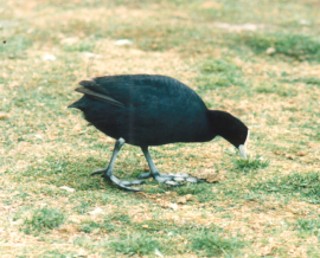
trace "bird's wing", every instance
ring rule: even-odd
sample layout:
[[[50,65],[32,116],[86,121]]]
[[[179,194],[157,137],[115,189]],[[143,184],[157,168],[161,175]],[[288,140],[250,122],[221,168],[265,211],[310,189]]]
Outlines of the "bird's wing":
[[[96,77],[91,80],[84,80],[79,83],[82,87],[76,90],[87,95],[105,102],[119,106],[119,105],[127,107],[138,105],[142,105],[144,103],[148,103],[152,97],[157,96],[157,88],[151,80],[146,80],[144,76],[125,76],[118,75],[114,76],[110,76]],[[114,101],[110,101],[111,98]],[[83,91],[82,86],[84,89]]]
[[[82,81],[78,84],[82,86],[83,87],[79,87],[74,90],[76,91],[84,94],[98,99],[119,107],[123,107],[125,105],[124,104],[109,96],[108,95],[105,90],[102,90],[100,86],[93,81],[89,81],[85,80],[86,81]]]

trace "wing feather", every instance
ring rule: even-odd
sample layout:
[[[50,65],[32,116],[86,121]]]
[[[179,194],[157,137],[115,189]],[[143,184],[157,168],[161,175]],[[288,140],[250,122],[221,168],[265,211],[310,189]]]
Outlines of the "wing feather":
[[[124,107],[124,104],[111,97],[107,95],[105,91],[101,92],[99,89],[99,85],[97,84],[93,81],[82,81],[79,83],[82,87],[75,88],[75,91],[79,92],[92,97],[98,98],[98,99],[109,103],[116,106],[120,107]]]

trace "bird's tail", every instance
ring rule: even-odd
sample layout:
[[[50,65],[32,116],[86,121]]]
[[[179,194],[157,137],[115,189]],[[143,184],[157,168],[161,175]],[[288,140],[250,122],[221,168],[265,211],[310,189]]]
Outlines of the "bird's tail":
[[[75,103],[70,104],[67,108],[78,108],[77,102],[73,102]]]
[[[73,103],[68,106],[68,108],[75,108],[81,110],[83,110],[85,108],[85,104],[83,100],[82,102],[82,98]]]

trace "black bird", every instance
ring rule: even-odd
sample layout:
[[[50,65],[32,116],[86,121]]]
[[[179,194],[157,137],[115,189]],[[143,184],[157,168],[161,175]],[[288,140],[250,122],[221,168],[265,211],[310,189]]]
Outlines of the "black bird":
[[[133,191],[138,190],[130,186],[143,183],[143,180],[123,181],[114,176],[112,171],[118,153],[125,142],[140,147],[147,161],[151,172],[141,174],[140,179],[151,177],[160,182],[172,185],[179,185],[179,181],[199,182],[199,179],[184,174],[170,175],[161,174],[156,168],[148,151],[148,147],[177,142],[203,142],[211,140],[217,136],[221,136],[239,149],[241,156],[246,157],[245,146],[249,136],[249,131],[246,125],[237,118],[226,112],[217,110],[209,110],[199,96],[189,87],[175,79],[166,76],[137,74],[139,75],[122,75],[98,77],[91,80],[80,81],[81,86],[75,90],[85,95],[68,107],[80,109],[84,114],[85,119],[99,130],[116,140],[114,149],[108,168],[92,173],[101,174],[108,180],[120,188]]]

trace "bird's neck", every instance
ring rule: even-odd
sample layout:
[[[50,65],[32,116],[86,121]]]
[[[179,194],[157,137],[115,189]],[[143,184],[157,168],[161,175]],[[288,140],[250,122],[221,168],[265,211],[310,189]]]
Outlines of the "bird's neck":
[[[240,133],[244,126],[244,124],[237,118],[227,112],[218,110],[208,110],[208,114],[210,126],[212,131],[215,136],[220,136],[232,144],[236,147],[238,147],[235,138]]]

